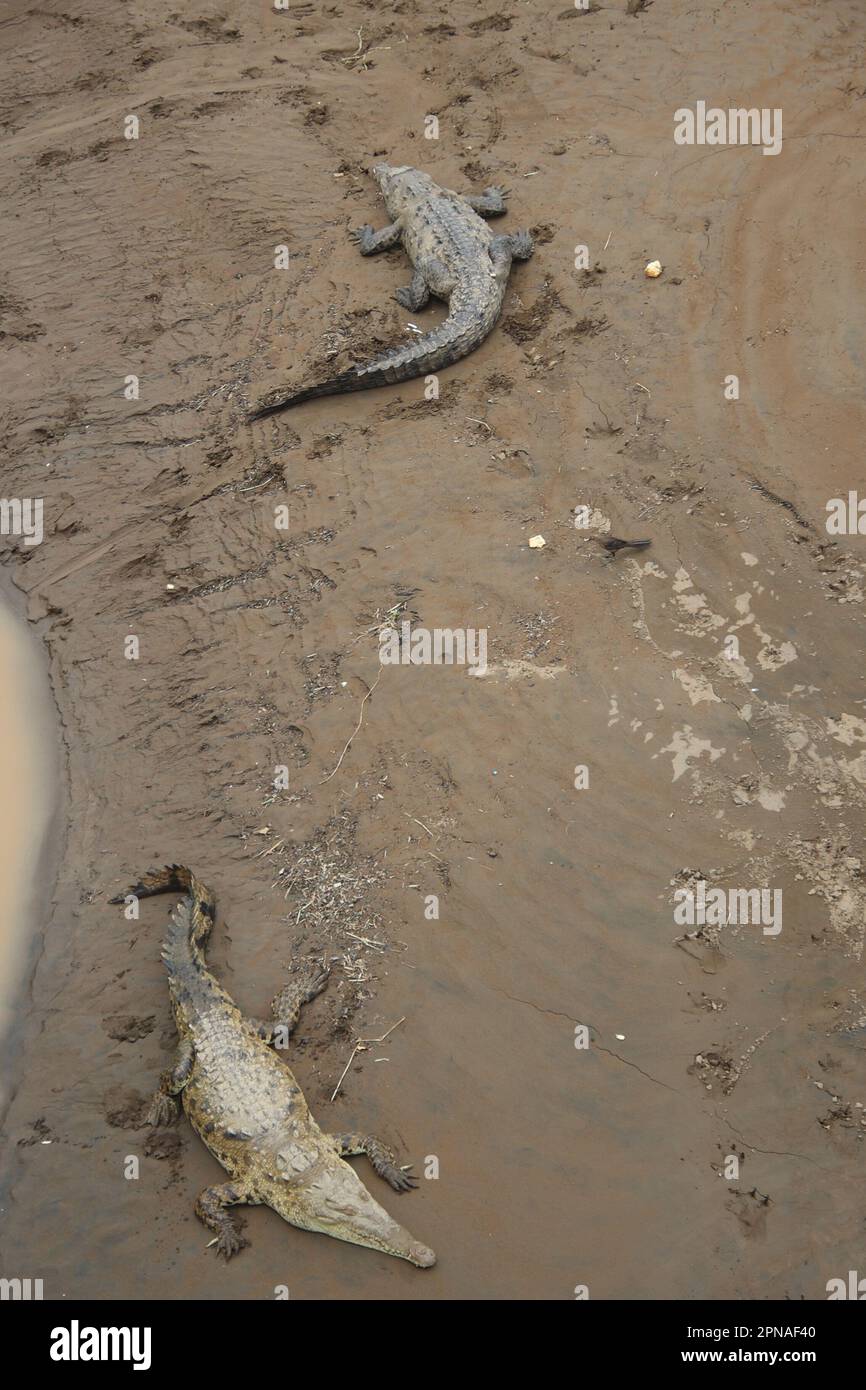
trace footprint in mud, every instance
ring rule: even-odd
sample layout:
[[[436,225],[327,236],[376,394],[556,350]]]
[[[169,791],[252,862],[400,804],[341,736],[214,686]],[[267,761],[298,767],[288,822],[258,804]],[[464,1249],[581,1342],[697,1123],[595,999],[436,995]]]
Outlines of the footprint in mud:
[[[46,334],[46,328],[40,323],[30,318],[27,306],[12,295],[0,292],[0,341],[9,338],[22,342],[31,342]]]
[[[530,230],[533,240],[537,244],[546,244],[552,241],[554,237],[556,229],[552,223],[540,223],[532,226]]]
[[[564,305],[550,283],[546,282],[532,307],[510,315],[502,324],[503,330],[514,342],[521,344],[537,340],[555,312],[570,314],[570,310]]]
[[[180,1158],[183,1148],[183,1139],[180,1133],[174,1130],[162,1129],[153,1129],[143,1143],[143,1151],[146,1157],[161,1160],[176,1161]]]
[[[762,1238],[766,1236],[767,1215],[772,1202],[768,1195],[760,1193],[756,1187],[748,1191],[732,1190],[725,1207],[735,1215],[745,1236],[752,1238]]]
[[[118,1086],[107,1091],[104,1097],[105,1117],[107,1123],[113,1128],[134,1129],[142,1127],[144,1123],[144,1117],[149,1105],[149,1099],[133,1088]]]
[[[110,1038],[118,1041],[135,1042],[147,1036],[152,1032],[155,1025],[155,1016],[138,1017],[131,1015],[111,1015],[103,1018],[102,1025]]]
[[[18,1141],[18,1147],[29,1147],[38,1144],[56,1141],[56,1136],[46,1123],[44,1117],[40,1117],[31,1124],[32,1134]]]
[[[342,442],[343,436],[341,431],[336,431],[329,434],[315,439],[309,449],[308,456],[309,460],[321,460],[329,457],[337,446]]]
[[[47,150],[40,154],[35,161],[38,167],[43,168],[60,167],[69,163],[76,157],[68,151],[56,150]]]
[[[327,124],[331,118],[328,106],[324,103],[318,102],[308,110],[304,118],[304,126],[308,128],[313,128]]]
[[[471,22],[469,26],[470,32],[475,36],[492,31],[501,32],[508,32],[512,26],[512,19],[508,16],[493,14]]]
[[[169,15],[167,22],[181,28],[190,33],[204,38],[212,42],[231,42],[239,40],[242,36],[241,31],[232,27],[224,27],[226,20],[218,15],[205,18],[186,19],[178,14]]]

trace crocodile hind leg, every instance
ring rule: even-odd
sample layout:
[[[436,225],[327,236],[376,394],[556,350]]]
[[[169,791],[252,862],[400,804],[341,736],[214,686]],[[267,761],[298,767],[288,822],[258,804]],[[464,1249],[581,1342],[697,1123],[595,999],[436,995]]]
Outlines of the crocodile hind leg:
[[[244,1203],[259,1204],[259,1199],[239,1182],[208,1187],[201,1192],[195,1204],[196,1215],[217,1237],[215,1242],[217,1253],[223,1255],[227,1260],[250,1243],[243,1237],[238,1222],[226,1211],[228,1207]]]
[[[431,292],[424,277],[419,271],[415,271],[409,286],[398,289],[395,293],[395,299],[404,307],[412,311],[417,311],[425,307],[429,300]]]
[[[302,1007],[323,991],[328,982],[330,971],[328,967],[318,962],[312,961],[305,963],[290,979],[271,1002],[272,1020],[251,1020],[253,1026],[263,1040],[277,1047],[284,1047],[296,1026]]]
[[[195,1055],[191,1040],[184,1038],[178,1044],[174,1064],[162,1073],[159,1087],[155,1093],[145,1117],[145,1123],[154,1126],[163,1126],[171,1123],[178,1117],[178,1103],[175,1097],[179,1095],[190,1079]]]
[[[527,260],[532,255],[534,247],[532,238],[528,230],[515,233],[499,235],[493,238],[489,247],[489,253],[493,267],[494,276],[502,280],[507,280],[512,260]]]
[[[367,256],[392,248],[399,243],[403,229],[398,221],[377,231],[370,224],[365,224],[351,231],[350,235],[357,244],[362,255]]]
[[[500,186],[489,186],[481,195],[463,195],[466,202],[481,216],[487,218],[504,214],[507,210],[506,201],[508,190]]]
[[[363,1154],[367,1156],[377,1174],[387,1181],[394,1190],[401,1192],[417,1187],[417,1180],[397,1165],[395,1155],[389,1147],[374,1137],[348,1133],[332,1136],[341,1157],[345,1157]]]

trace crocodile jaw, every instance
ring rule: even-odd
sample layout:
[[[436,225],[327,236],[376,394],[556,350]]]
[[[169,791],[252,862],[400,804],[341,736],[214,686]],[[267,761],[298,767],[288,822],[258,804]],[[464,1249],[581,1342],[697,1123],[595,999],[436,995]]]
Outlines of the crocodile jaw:
[[[375,1201],[352,1168],[340,1158],[319,1166],[299,1183],[274,1181],[261,1194],[265,1201],[290,1224],[401,1258],[421,1268],[431,1267],[436,1261],[435,1253],[401,1226]]]

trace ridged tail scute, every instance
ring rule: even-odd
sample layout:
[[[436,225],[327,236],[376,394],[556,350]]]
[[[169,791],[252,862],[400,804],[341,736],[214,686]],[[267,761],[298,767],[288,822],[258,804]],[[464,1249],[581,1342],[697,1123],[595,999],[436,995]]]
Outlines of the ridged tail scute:
[[[267,402],[247,416],[248,423],[316,398],[394,384],[429,374],[466,356],[487,336],[498,313],[498,304],[494,314],[487,316],[474,306],[469,307],[452,301],[451,311],[447,319],[436,328],[404,346],[396,347],[370,363],[354,368],[326,381]]]
[[[173,892],[180,892],[186,895],[172,912],[162,949],[162,958],[170,970],[199,955],[211,932],[215,914],[215,904],[213,896],[188,867],[174,864],[150,871],[136,884],[128,890],[111,898],[110,903],[124,903],[129,894],[138,898]]]

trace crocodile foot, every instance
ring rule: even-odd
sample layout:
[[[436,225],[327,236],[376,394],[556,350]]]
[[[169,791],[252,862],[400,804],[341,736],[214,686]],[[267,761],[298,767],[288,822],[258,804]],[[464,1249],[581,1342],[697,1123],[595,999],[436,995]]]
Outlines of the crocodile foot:
[[[507,211],[506,201],[511,191],[503,186],[494,185],[488,187],[479,195],[466,195],[466,200],[477,214],[487,218],[502,215]]]
[[[409,286],[400,288],[395,291],[395,299],[404,307],[412,311],[417,311],[425,307],[430,297],[430,291],[422,274],[416,271]]]
[[[349,236],[354,242],[360,246],[364,245],[374,233],[374,228],[368,224],[364,224],[349,231]]]
[[[349,1133],[335,1136],[335,1142],[342,1157],[365,1154],[376,1172],[381,1177],[397,1192],[404,1192],[417,1187],[418,1183],[414,1176],[397,1165],[393,1151],[384,1143],[373,1136]]]
[[[401,227],[399,223],[395,223],[378,230],[367,224],[351,230],[349,234],[359,247],[362,255],[371,255],[384,250],[391,249],[399,242],[401,234]]]
[[[211,1244],[216,1247],[216,1252],[227,1260],[249,1244],[243,1235],[237,1219],[228,1214],[227,1208],[253,1199],[249,1189],[240,1184],[228,1183],[204,1189],[197,1199],[195,1206],[196,1215],[217,1237]]]
[[[374,1165],[378,1174],[397,1192],[402,1192],[415,1189],[419,1186],[416,1178],[393,1162],[386,1161],[380,1166]]]
[[[233,1224],[227,1224],[212,1243],[215,1247],[216,1253],[223,1256],[227,1261],[250,1243]]]
[[[528,260],[533,253],[534,246],[533,239],[529,231],[524,230],[510,234],[512,257],[517,260]]]
[[[175,1099],[161,1091],[157,1091],[154,1095],[148,1109],[145,1114],[145,1124],[154,1127],[163,1127],[174,1123],[178,1117],[178,1105]]]
[[[290,1033],[296,1024],[302,1007],[323,991],[328,982],[330,974],[330,966],[323,962],[315,961],[307,961],[296,970],[283,988],[276,994],[271,1003],[272,1017],[278,1025],[282,1025]]]

